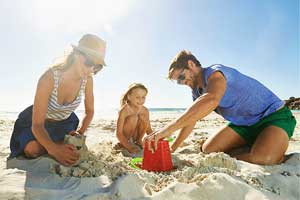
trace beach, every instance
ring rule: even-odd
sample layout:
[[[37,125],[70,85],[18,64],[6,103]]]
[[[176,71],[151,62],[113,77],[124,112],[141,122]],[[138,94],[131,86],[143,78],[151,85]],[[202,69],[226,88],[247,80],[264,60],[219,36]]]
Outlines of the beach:
[[[88,148],[87,161],[65,174],[58,172],[56,168],[57,164],[54,160],[46,156],[31,160],[19,158],[6,161],[10,152],[9,147],[10,136],[13,129],[15,113],[0,113],[0,199],[168,199],[178,199],[182,200],[189,199],[208,199],[237,200],[244,199],[295,200],[300,199],[300,119],[300,111],[292,111],[297,120],[297,125],[287,151],[287,160],[280,165],[266,166],[252,164],[237,160],[224,153],[203,154],[200,150],[201,142],[224,126],[229,123],[216,114],[212,113],[205,118],[197,122],[195,129],[179,148],[172,154],[173,170],[168,172],[150,172],[140,169],[136,169],[129,165],[132,158],[124,156],[121,152],[113,149],[113,145],[118,142],[115,133],[116,125],[116,113],[104,116],[95,116],[86,133],[86,144]],[[150,111],[152,129],[157,130],[181,115],[184,109],[171,110],[163,109]]]

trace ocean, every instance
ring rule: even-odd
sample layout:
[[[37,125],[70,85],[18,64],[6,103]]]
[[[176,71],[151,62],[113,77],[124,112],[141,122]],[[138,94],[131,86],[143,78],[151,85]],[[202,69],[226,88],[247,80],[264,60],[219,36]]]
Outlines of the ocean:
[[[152,120],[166,118],[175,118],[182,114],[186,109],[187,108],[149,108],[150,114],[150,119]],[[96,110],[94,116],[94,120],[103,119],[110,120],[117,119],[118,113],[118,109],[114,108],[115,109],[111,108],[112,109],[106,109]],[[13,120],[17,119],[19,112],[13,111],[0,111],[0,120]],[[292,111],[298,122],[299,124],[300,110],[292,110]],[[78,116],[81,120],[84,114],[84,110],[77,110],[75,112]]]
[[[185,111],[186,108],[149,108],[150,114],[150,119],[155,118],[153,119],[160,118],[166,118],[164,117],[172,118],[177,116],[181,114]],[[96,110],[94,115],[94,119],[117,119],[118,113],[118,109],[114,108],[110,108],[112,109],[106,109]],[[19,112],[13,111],[0,111],[0,120],[7,120],[5,119],[13,120],[17,119]],[[84,114],[84,110],[76,110],[75,112],[81,120]]]

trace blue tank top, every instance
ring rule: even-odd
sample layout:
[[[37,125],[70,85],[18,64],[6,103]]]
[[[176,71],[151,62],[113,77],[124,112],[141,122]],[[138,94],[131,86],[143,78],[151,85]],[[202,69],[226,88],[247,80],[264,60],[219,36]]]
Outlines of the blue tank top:
[[[193,89],[192,94],[194,102],[201,95],[206,92],[208,77],[213,73],[217,71],[221,72],[224,76],[226,80],[226,90],[218,106],[214,111],[219,114],[229,121],[236,125],[243,126],[249,126],[254,124],[263,118],[271,114],[284,105],[284,102],[278,98],[275,94],[258,81],[252,78],[247,76],[232,68],[224,66],[220,64],[216,64],[202,69],[202,88],[197,88]]]

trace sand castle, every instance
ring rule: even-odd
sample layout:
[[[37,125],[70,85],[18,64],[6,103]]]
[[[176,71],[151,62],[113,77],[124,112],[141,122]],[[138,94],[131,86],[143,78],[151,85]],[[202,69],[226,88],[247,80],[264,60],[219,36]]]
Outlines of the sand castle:
[[[71,167],[67,167],[60,164],[54,164],[51,168],[51,170],[62,176],[72,176],[81,177],[90,167],[88,163],[84,161],[86,161],[88,157],[88,149],[85,143],[86,137],[87,136],[76,134],[78,135],[71,136],[73,135],[66,135],[64,139],[64,143],[67,144],[71,144],[75,146],[78,152],[80,157],[78,161]]]
[[[80,135],[70,136],[72,135],[66,135],[64,141],[67,144],[73,144],[77,149],[80,155],[79,159],[74,165],[69,167],[58,164],[53,164],[50,169],[50,172],[55,173],[63,177],[97,177],[105,174],[109,174],[109,177],[113,179],[117,178],[120,175],[128,170],[131,170],[127,163],[129,162],[129,158],[125,159],[120,155],[118,158],[114,156],[115,151],[111,148],[112,144],[113,143],[103,144],[105,148],[101,150],[97,150],[98,154],[88,150],[88,149],[85,143],[86,139],[86,136]],[[118,166],[117,162],[122,164]]]

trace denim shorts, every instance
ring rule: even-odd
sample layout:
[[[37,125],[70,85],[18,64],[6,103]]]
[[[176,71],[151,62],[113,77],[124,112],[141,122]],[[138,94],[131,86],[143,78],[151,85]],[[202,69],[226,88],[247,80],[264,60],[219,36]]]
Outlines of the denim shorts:
[[[21,112],[15,122],[13,131],[10,142],[10,147],[11,153],[9,157],[12,158],[24,154],[24,149],[26,145],[31,141],[36,140],[36,139],[31,129],[32,125],[32,110],[33,106],[30,106]],[[66,119],[61,121],[56,121],[52,122],[46,121],[44,125],[51,139],[55,142],[64,140],[64,136],[73,130],[77,130],[78,125],[80,121],[74,112]]]
[[[292,113],[288,107],[284,106],[284,107],[265,117],[258,122],[253,125],[249,126],[238,126],[231,123],[230,122],[228,126],[231,128],[243,138],[247,143],[250,147],[254,143],[257,137],[262,131],[264,129],[269,126],[275,126],[280,128],[284,130],[288,136],[288,138],[291,138],[293,134],[296,125],[296,121]]]

